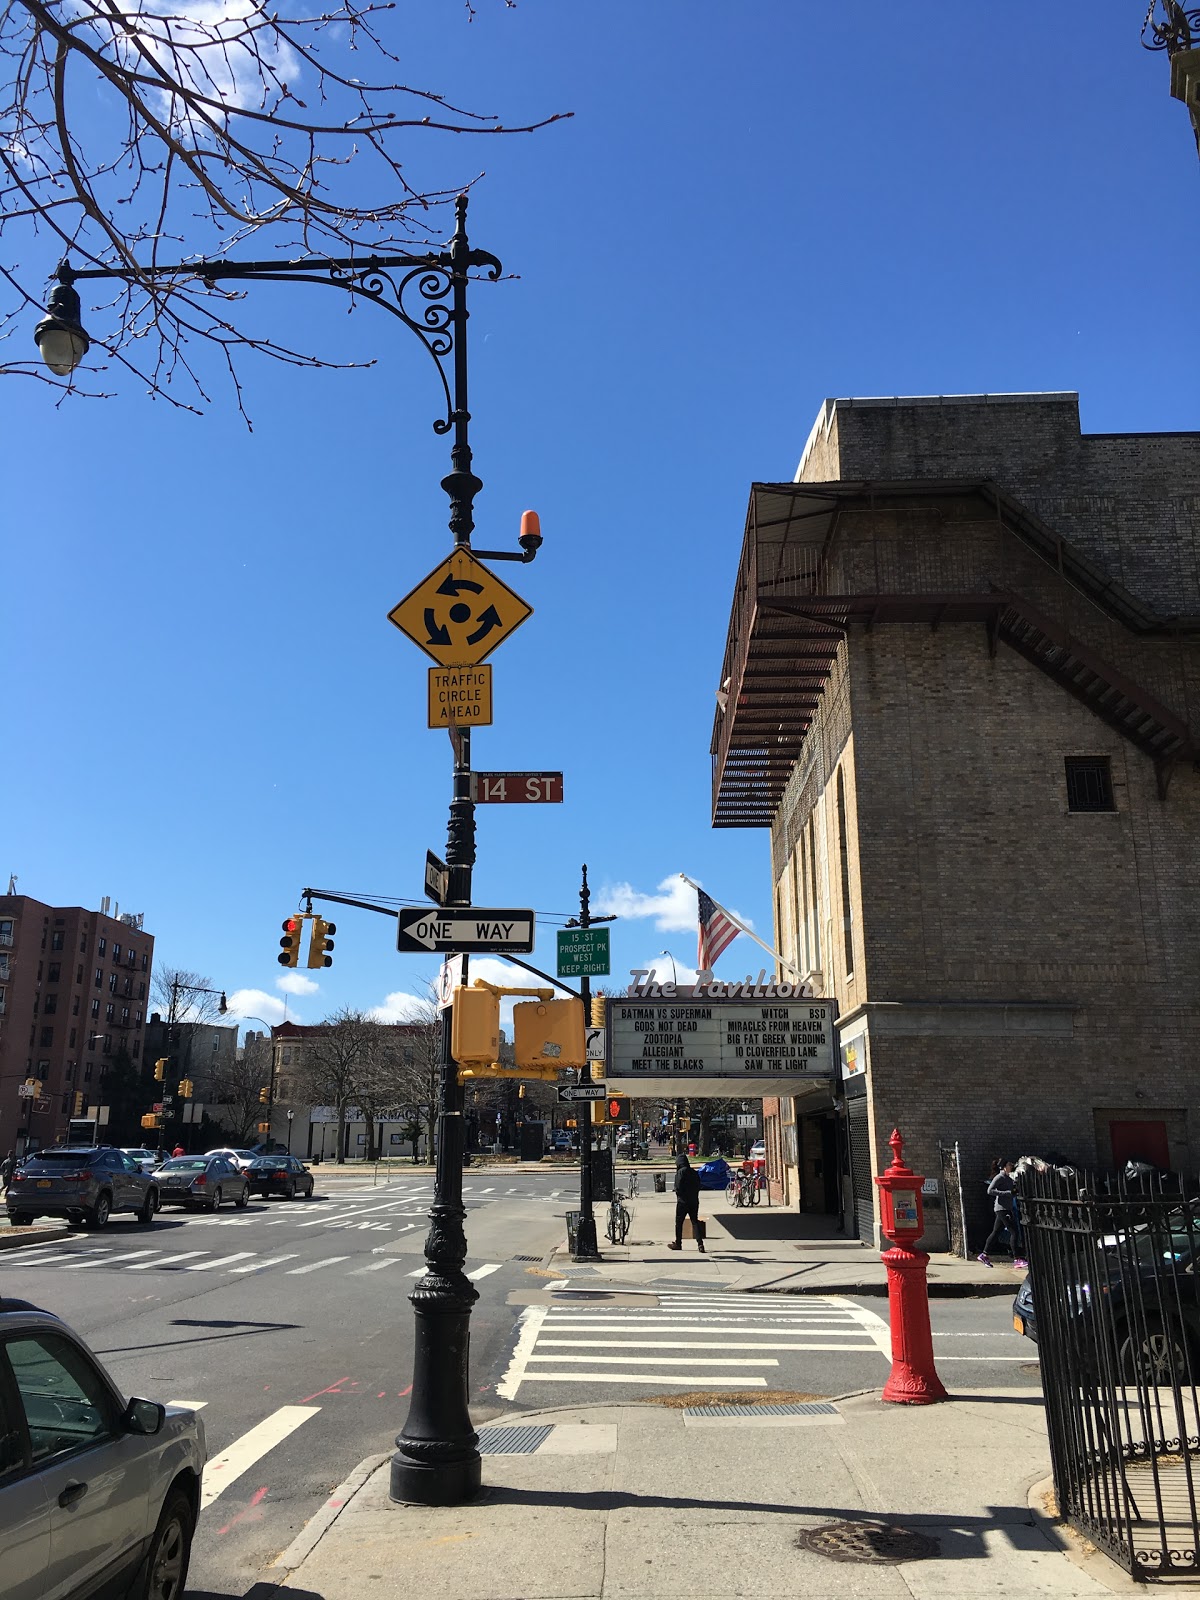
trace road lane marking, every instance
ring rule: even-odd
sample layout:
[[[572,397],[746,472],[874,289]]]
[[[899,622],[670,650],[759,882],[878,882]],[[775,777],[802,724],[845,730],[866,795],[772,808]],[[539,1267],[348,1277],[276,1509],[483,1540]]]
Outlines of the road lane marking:
[[[364,1273],[379,1271],[398,1264],[399,1257],[391,1257],[351,1271],[348,1275],[360,1275]]]
[[[526,1376],[527,1364],[532,1354],[548,1308],[531,1306],[522,1311],[519,1321],[520,1331],[508,1366],[496,1386],[497,1397],[513,1400]]]
[[[546,1373],[525,1371],[521,1382],[580,1382],[643,1384],[683,1384],[730,1388],[738,1390],[752,1387],[767,1388],[767,1379],[763,1376],[701,1373],[675,1375],[663,1373],[644,1374],[636,1373],[602,1373],[581,1371]]]
[[[828,1298],[829,1303],[845,1310],[860,1324],[865,1334],[873,1339],[882,1358],[891,1364],[893,1358],[892,1351],[891,1331],[888,1323],[874,1312],[858,1305],[846,1296],[831,1294]]]
[[[757,1324],[742,1326],[716,1328],[706,1324],[687,1325],[642,1321],[623,1323],[609,1320],[571,1319],[551,1319],[547,1326],[557,1332],[576,1331],[595,1332],[617,1328],[623,1332],[666,1333],[698,1333],[757,1335],[765,1337],[798,1338],[814,1335],[829,1338],[869,1338],[866,1331],[853,1324],[830,1326],[817,1325],[800,1328],[764,1328]]]
[[[582,1358],[592,1364],[618,1365],[624,1362],[633,1365],[702,1367],[709,1366],[738,1367],[779,1367],[778,1358],[702,1358],[642,1357],[622,1355],[608,1356],[590,1354],[586,1357],[549,1355],[545,1356],[534,1353],[529,1357],[530,1361],[558,1363],[578,1363]],[[542,1345],[553,1342],[542,1340]]]
[[[232,1262],[245,1259],[257,1253],[255,1252],[241,1251],[209,1261],[195,1263],[183,1269],[189,1271],[204,1271],[227,1265]]]
[[[423,1266],[413,1271],[410,1272],[406,1275],[412,1278],[423,1277],[428,1269],[427,1266]]]
[[[166,1256],[154,1261],[142,1262],[137,1265],[128,1267],[124,1270],[148,1270],[164,1266],[171,1263],[193,1258],[206,1253],[202,1250],[192,1250]]]
[[[286,1275],[301,1275],[316,1271],[328,1265],[350,1259],[345,1254],[329,1258],[325,1258],[297,1269],[290,1269]]]
[[[872,1350],[877,1347],[871,1342],[852,1343],[829,1340],[809,1340],[786,1343],[724,1341],[712,1343],[701,1340],[678,1340],[614,1339],[607,1337],[600,1339],[577,1339],[543,1338],[540,1345],[547,1347],[608,1348],[619,1345],[621,1349],[647,1348],[660,1349],[752,1350],[765,1351],[779,1350],[792,1351],[830,1350],[835,1351],[860,1350]]]
[[[494,1192],[494,1186],[484,1188],[478,1192],[482,1194],[489,1194]]]
[[[474,1270],[466,1275],[469,1280],[476,1281],[485,1277],[496,1271],[500,1270],[500,1264],[486,1264]]]
[[[90,1259],[76,1262],[63,1263],[60,1270],[68,1270],[113,1264],[159,1253],[152,1250],[145,1249],[114,1256],[107,1254]]]
[[[312,1416],[319,1414],[320,1406],[283,1406],[238,1439],[224,1451],[208,1460],[203,1477],[200,1504],[202,1510],[215,1501],[226,1488]]]
[[[279,1264],[289,1259],[295,1259],[298,1253],[292,1252],[250,1262],[242,1266],[231,1268],[231,1274],[235,1274],[255,1272],[264,1268]]]
[[[172,1399],[165,1403],[170,1406],[176,1406],[185,1407],[194,1411],[204,1409],[209,1402],[201,1400],[181,1399]]]

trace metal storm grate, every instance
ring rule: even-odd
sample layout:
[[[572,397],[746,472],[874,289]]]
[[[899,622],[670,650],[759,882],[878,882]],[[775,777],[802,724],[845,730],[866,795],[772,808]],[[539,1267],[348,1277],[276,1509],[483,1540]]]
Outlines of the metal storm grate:
[[[549,1436],[553,1430],[553,1425],[527,1425],[529,1426],[487,1427],[480,1429],[478,1436],[478,1448],[480,1455],[521,1455],[534,1453]]]
[[[692,1407],[685,1409],[685,1416],[710,1418],[760,1416],[765,1415],[777,1416],[800,1415],[837,1415],[836,1408],[833,1404],[823,1403],[777,1403],[718,1405]]]
[[[514,1262],[540,1262],[543,1258],[542,1256],[530,1254],[518,1254],[509,1259]]]
[[[796,1536],[795,1546],[837,1561],[871,1564],[892,1565],[938,1556],[941,1547],[935,1538],[898,1526],[879,1523],[838,1522],[803,1531]]]

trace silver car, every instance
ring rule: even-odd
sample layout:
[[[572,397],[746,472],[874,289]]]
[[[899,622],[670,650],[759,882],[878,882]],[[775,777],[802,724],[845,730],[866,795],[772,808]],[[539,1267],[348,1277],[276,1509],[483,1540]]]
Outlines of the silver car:
[[[203,1423],[192,1409],[124,1396],[81,1339],[58,1318],[23,1301],[0,1299],[0,1587],[6,1600],[79,1600],[101,1594],[133,1594],[148,1600],[178,1600],[184,1590],[206,1456]]]
[[[159,1168],[156,1178],[160,1206],[172,1204],[217,1211],[224,1200],[232,1201],[238,1208],[246,1208],[250,1194],[250,1184],[244,1173],[223,1155],[173,1157]]]

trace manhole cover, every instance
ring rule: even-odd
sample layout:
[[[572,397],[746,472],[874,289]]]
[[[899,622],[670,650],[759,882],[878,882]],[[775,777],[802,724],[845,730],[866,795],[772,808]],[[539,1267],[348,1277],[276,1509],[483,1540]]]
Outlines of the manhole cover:
[[[940,1552],[937,1539],[898,1526],[876,1523],[837,1522],[802,1531],[795,1539],[795,1546],[837,1561],[891,1565],[934,1557]]]

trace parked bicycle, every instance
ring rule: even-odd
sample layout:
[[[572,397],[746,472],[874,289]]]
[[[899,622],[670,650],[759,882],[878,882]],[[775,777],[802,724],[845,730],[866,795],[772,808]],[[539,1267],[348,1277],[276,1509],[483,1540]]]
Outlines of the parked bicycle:
[[[615,1244],[624,1244],[631,1224],[631,1215],[624,1203],[624,1196],[619,1188],[614,1187],[609,1208],[606,1232],[609,1241]]]
[[[749,1206],[759,1203],[760,1198],[755,1173],[735,1172],[731,1174],[727,1190],[727,1197],[735,1207]]]
[[[638,1195],[639,1189],[639,1173],[635,1170],[630,1170],[628,1176],[629,1182],[628,1193],[628,1197],[631,1201]]]

